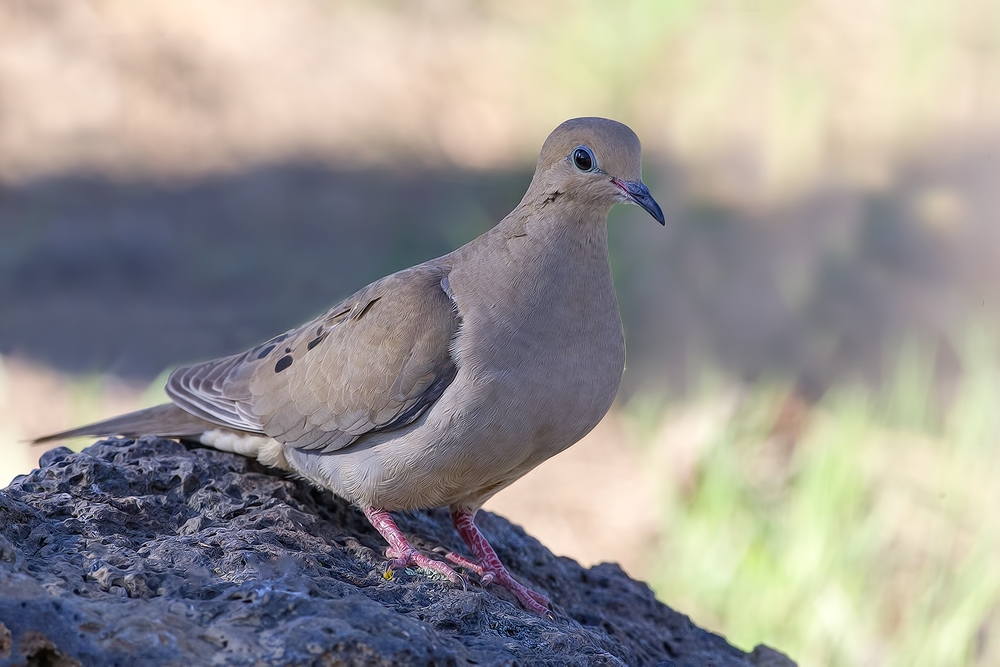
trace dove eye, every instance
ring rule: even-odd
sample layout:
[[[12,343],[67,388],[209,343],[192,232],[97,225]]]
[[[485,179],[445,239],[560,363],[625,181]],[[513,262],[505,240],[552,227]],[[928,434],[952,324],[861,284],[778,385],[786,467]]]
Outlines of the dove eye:
[[[575,149],[572,154],[573,162],[576,168],[582,171],[588,172],[594,169],[596,161],[592,152],[590,149],[584,146],[580,146]]]

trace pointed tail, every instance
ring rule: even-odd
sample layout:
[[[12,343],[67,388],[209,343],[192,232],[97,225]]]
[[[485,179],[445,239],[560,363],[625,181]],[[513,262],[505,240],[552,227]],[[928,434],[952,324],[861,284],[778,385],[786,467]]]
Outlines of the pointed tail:
[[[137,411],[99,422],[34,439],[31,444],[40,444],[80,436],[109,436],[118,435],[128,437],[138,437],[142,435],[155,435],[163,437],[182,438],[197,440],[198,436],[207,431],[218,427],[183,410],[171,403]]]

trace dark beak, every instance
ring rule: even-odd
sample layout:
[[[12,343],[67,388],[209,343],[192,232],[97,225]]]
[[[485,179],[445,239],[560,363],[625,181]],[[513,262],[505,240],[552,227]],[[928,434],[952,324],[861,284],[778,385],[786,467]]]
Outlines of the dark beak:
[[[623,181],[616,179],[612,179],[615,185],[623,191],[629,201],[641,207],[662,225],[665,225],[665,219],[662,211],[660,207],[651,195],[647,186],[643,182],[627,181]]]

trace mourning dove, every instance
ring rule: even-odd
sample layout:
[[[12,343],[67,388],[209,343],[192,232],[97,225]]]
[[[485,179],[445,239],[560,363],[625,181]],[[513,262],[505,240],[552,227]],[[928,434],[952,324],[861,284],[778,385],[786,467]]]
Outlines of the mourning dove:
[[[607,216],[615,203],[636,203],[663,225],[663,213],[641,180],[641,148],[637,136],[626,125],[602,118],[578,118],[561,123],[544,142],[532,181],[520,204],[494,228],[451,253],[377,280],[311,322],[280,335],[244,353],[177,369],[170,376],[165,389],[173,402],[42,438],[38,442],[76,436],[153,435],[192,440],[293,472],[357,505],[389,544],[389,568],[422,567],[460,581],[452,566],[419,553],[397,528],[389,511],[448,506],[455,527],[478,562],[450,553],[448,559],[511,591],[527,609],[544,616],[550,601],[513,579],[473,520],[485,501],[538,465],[581,439],[600,421],[613,403],[624,367],[623,333],[608,261]]]

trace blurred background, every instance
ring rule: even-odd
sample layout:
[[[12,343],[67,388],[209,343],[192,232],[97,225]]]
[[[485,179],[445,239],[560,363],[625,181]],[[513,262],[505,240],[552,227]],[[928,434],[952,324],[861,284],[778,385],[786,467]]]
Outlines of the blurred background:
[[[651,585],[661,600],[746,649],[765,641],[807,665],[1000,665],[1000,4],[994,0],[661,0],[604,2],[244,0],[5,0],[0,9],[0,485],[37,465],[41,449],[24,446],[23,439],[163,401],[164,375],[177,365],[241,351],[313,316],[377,277],[449,251],[491,227],[520,200],[547,132],[570,116],[605,115],[628,123],[644,141],[645,180],[668,215],[665,230],[636,208],[616,207],[610,220],[611,259],[628,341],[628,366],[617,405],[592,435],[496,497],[487,507],[521,523],[556,552],[590,564],[611,559]]]

